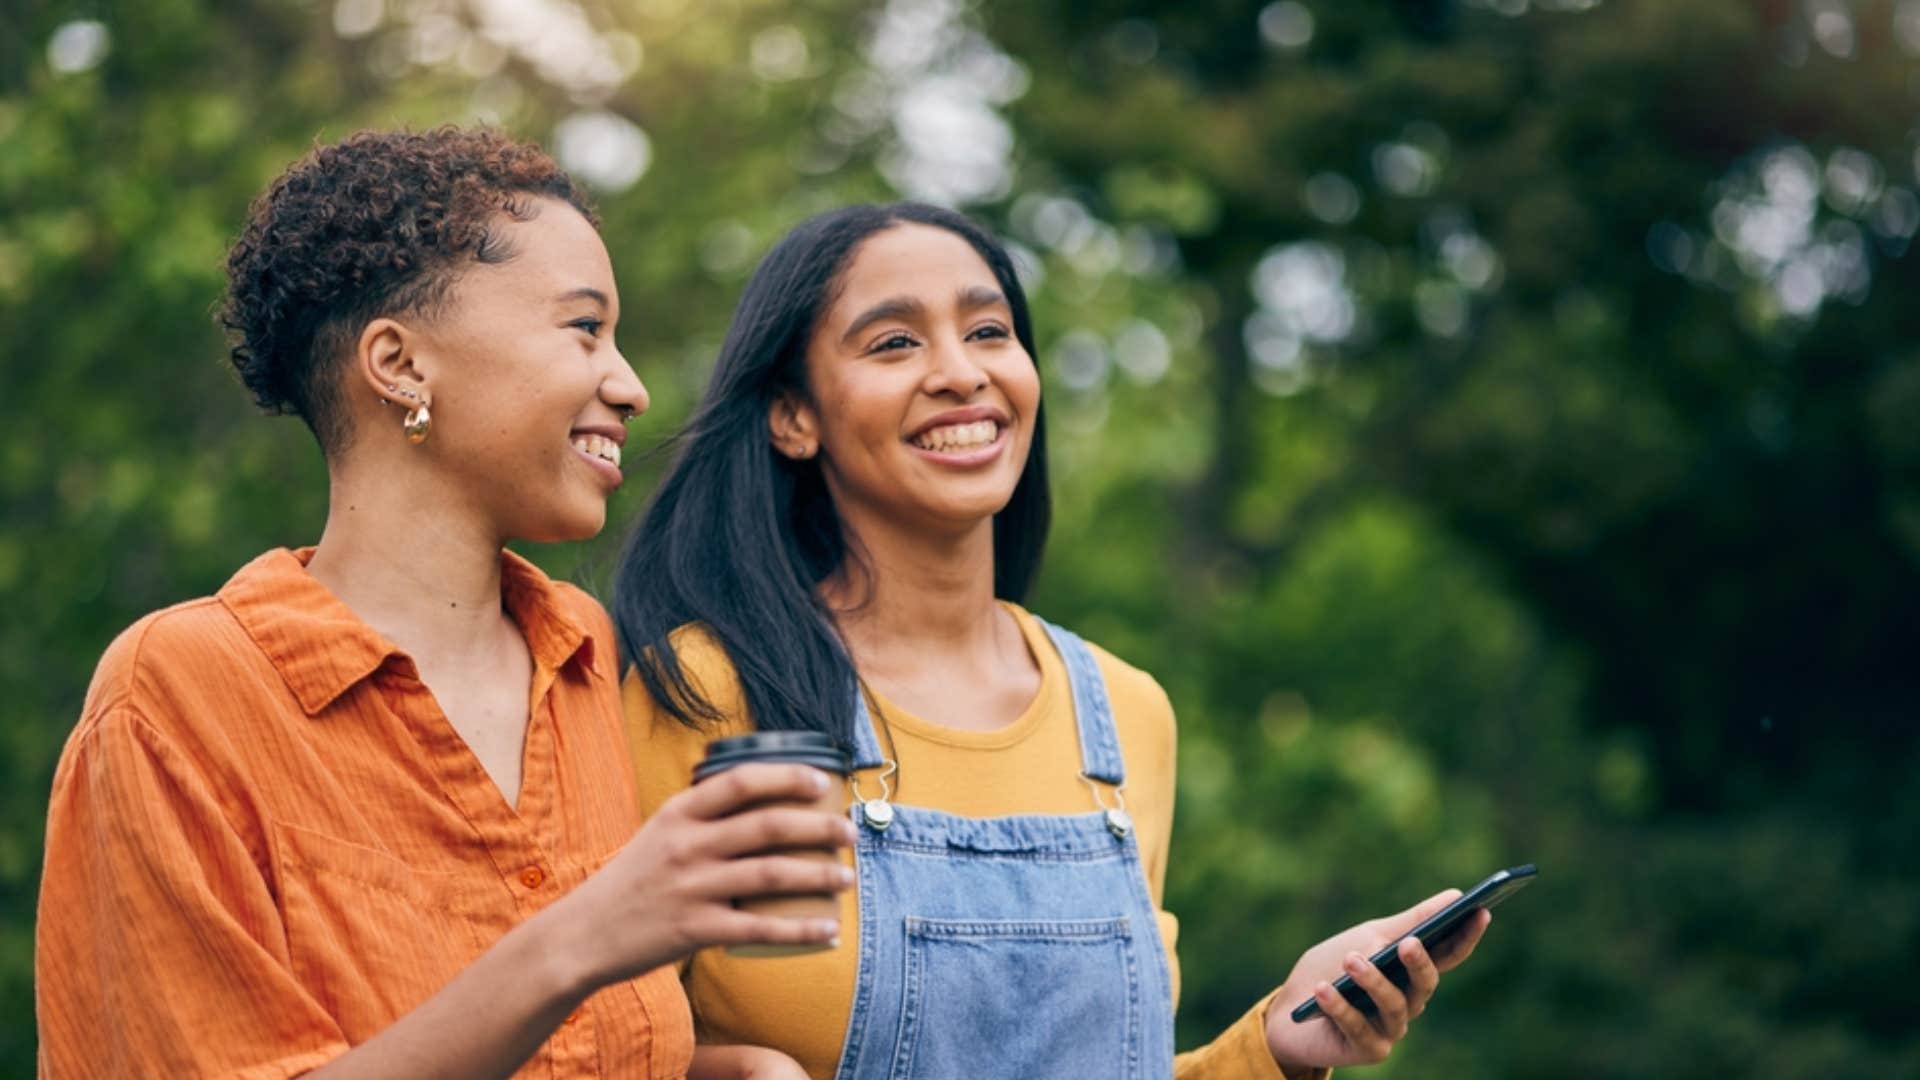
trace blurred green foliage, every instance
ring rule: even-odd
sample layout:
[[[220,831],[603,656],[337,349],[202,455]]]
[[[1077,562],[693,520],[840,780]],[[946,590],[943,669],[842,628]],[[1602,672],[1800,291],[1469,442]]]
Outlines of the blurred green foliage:
[[[621,342],[654,393],[648,432],[664,439],[698,392],[740,282],[779,231],[823,206],[917,192],[960,202],[1015,240],[1031,277],[1053,421],[1059,521],[1036,606],[1159,675],[1182,714],[1181,802],[1168,902],[1182,917],[1182,1044],[1204,1040],[1282,976],[1301,948],[1336,928],[1521,860],[1544,869],[1379,1075],[1877,1077],[1920,1074],[1907,959],[1920,949],[1920,789],[1913,721],[1920,705],[1920,375],[1913,111],[1920,91],[1920,4],[1909,0],[1450,0],[963,3],[958,0],[59,0],[0,7],[0,424],[0,741],[0,1074],[30,1072],[32,910],[48,779],[100,649],[140,613],[211,590],[256,551],[315,538],[326,509],[319,457],[296,422],[258,419],[227,371],[213,320],[224,250],[254,193],[309,145],[363,126],[489,120],[544,141],[596,179],[626,311]],[[592,544],[532,552],[551,571],[603,584],[619,531]],[[624,489],[614,520],[636,511],[658,459]]]

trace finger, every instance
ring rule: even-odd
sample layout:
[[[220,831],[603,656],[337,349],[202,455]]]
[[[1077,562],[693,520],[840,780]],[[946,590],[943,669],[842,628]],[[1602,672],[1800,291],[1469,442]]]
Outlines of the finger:
[[[736,767],[702,781],[671,800],[681,811],[698,820],[711,820],[727,816],[751,805],[776,801],[811,802],[827,793],[830,781],[826,773],[808,766],[788,764],[751,764]]]
[[[1491,912],[1481,908],[1459,930],[1434,946],[1432,952],[1437,971],[1446,972],[1456,967],[1471,955],[1483,937],[1492,919]]]
[[[838,944],[839,938],[839,921],[831,918],[798,918],[755,914],[728,908],[714,907],[693,929],[693,936],[703,945],[742,945],[749,944],[800,945],[824,943]]]
[[[1407,1013],[1409,1020],[1420,1016],[1437,988],[1439,973],[1429,953],[1418,939],[1410,937],[1403,940],[1398,947],[1398,955],[1408,976]]]
[[[717,858],[729,858],[753,852],[801,849],[830,849],[851,846],[855,839],[854,825],[844,817],[816,810],[795,808],[789,805],[776,805],[740,812],[705,827],[702,843],[707,852]]]
[[[1421,922],[1436,914],[1463,894],[1458,888],[1443,891],[1397,914],[1385,917],[1377,921],[1377,928],[1382,935],[1381,945],[1399,938],[1411,930]]]
[[[710,898],[730,900],[772,895],[838,893],[851,886],[854,879],[852,870],[836,861],[787,855],[773,855],[759,857],[734,859],[709,868],[690,883],[702,895]]]
[[[1355,1057],[1354,1063],[1369,1064],[1384,1060],[1389,1045],[1373,1025],[1370,1020],[1327,982],[1323,981],[1314,988],[1314,996],[1322,1011],[1340,1032],[1350,1046]]]
[[[1376,1011],[1370,1022],[1376,1031],[1390,1042],[1396,1042],[1405,1035],[1410,1017],[1408,1000],[1403,992],[1376,966],[1356,952],[1349,952],[1342,963],[1349,977],[1374,1001]]]

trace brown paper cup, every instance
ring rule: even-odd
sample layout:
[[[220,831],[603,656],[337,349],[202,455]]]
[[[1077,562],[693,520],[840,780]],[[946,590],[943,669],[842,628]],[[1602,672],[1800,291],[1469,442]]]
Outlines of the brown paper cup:
[[[850,799],[844,780],[851,770],[843,753],[829,736],[808,732],[765,732],[710,743],[706,757],[694,771],[695,783],[733,767],[750,763],[799,763],[822,769],[832,781],[821,798],[797,806],[845,817]],[[737,900],[735,906],[746,912],[787,918],[832,919],[840,915],[840,899],[834,892],[747,897]],[[725,947],[728,954],[745,957],[773,957],[805,954],[836,947],[831,941],[793,945],[751,944]],[[840,858],[836,849],[770,849],[753,854],[783,853],[797,857],[835,862]]]

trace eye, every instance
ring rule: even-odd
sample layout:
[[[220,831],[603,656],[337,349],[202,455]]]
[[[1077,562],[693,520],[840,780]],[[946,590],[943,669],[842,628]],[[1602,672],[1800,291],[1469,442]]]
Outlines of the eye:
[[[968,336],[968,340],[982,340],[1005,339],[1010,336],[1009,330],[1004,326],[997,323],[989,323],[976,328]]]
[[[874,354],[913,347],[918,343],[914,338],[903,332],[894,332],[886,335],[871,344],[867,350],[868,354]]]
[[[582,330],[590,337],[598,338],[604,325],[603,321],[595,318],[582,318],[569,323],[568,326]]]

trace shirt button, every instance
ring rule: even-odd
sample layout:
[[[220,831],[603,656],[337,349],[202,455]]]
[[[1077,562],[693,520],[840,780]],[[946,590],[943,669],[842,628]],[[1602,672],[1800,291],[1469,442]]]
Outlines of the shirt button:
[[[531,866],[522,870],[519,875],[520,882],[528,889],[534,889],[539,887],[545,879],[545,872],[537,866]]]

